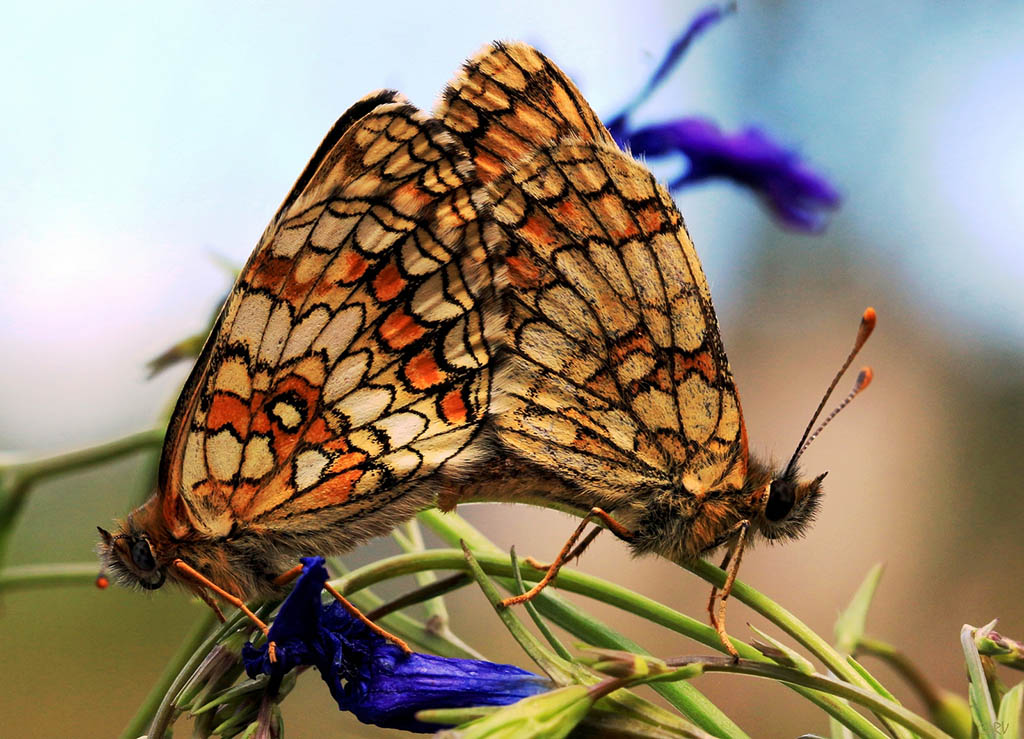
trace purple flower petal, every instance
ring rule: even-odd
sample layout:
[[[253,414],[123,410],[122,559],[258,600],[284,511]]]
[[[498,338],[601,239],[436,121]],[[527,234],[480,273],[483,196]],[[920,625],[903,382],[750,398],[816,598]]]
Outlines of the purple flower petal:
[[[620,131],[624,132],[629,114],[647,99],[657,86],[661,84],[677,65],[694,41],[706,31],[727,15],[736,10],[736,2],[731,2],[724,5],[710,5],[698,13],[684,30],[671,44],[665,56],[644,87],[623,110],[606,124],[613,137],[618,139]]]
[[[751,127],[734,134],[724,134],[713,121],[699,118],[684,118],[636,129],[630,124],[629,116],[665,78],[695,38],[735,8],[735,5],[709,7],[698,15],[672,45],[665,57],[641,91],[625,109],[606,124],[618,144],[648,158],[682,154],[688,161],[688,168],[669,184],[674,189],[712,178],[725,178],[751,189],[783,224],[800,231],[815,232],[822,230],[827,223],[828,211],[839,207],[840,195],[824,176],[811,169],[795,152],[782,147],[759,129]]]
[[[836,208],[840,202],[840,195],[824,177],[807,166],[796,153],[781,146],[757,128],[751,127],[734,134],[725,134],[711,121],[698,118],[688,118],[642,128],[629,134],[625,142],[635,154],[654,157],[675,153],[683,154],[688,162],[687,170],[669,184],[673,189],[712,178],[725,178],[746,186],[759,195],[777,217],[791,227],[806,231],[818,231],[825,225],[828,210]]]
[[[271,626],[269,636],[276,644],[277,662],[270,663],[265,646],[257,648],[248,643],[242,650],[248,675],[281,674],[299,665],[316,665],[341,710],[351,711],[361,721],[379,726],[428,733],[437,731],[440,727],[415,721],[414,713],[425,708],[449,708],[488,705],[506,705],[551,688],[550,680],[517,667],[478,660],[458,659],[415,653],[409,655],[377,634],[335,602],[323,607],[320,592],[328,577],[323,558],[302,558],[305,568]]]

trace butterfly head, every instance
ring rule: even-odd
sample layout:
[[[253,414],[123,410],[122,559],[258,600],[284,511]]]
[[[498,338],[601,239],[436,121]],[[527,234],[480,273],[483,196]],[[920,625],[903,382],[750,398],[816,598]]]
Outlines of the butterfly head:
[[[119,583],[126,586],[152,590],[160,588],[166,580],[166,568],[160,565],[150,537],[135,525],[130,518],[125,522],[121,522],[116,533],[111,533],[102,528],[98,527],[101,539],[97,549],[105,569],[113,574]]]
[[[827,473],[822,474],[809,481],[800,479],[797,464],[801,456],[829,423],[858,395],[871,383],[873,373],[870,367],[865,367],[859,372],[853,388],[843,401],[814,429],[815,425],[835,387],[874,329],[876,318],[875,310],[869,307],[864,312],[852,350],[830,384],[813,415],[784,471],[780,474],[771,475],[771,481],[756,494],[754,507],[757,511],[761,532],[769,539],[796,538],[813,518],[818,506],[821,493],[821,483]]]
[[[819,504],[822,491],[822,482],[827,472],[810,480],[800,479],[796,469],[787,469],[784,473],[774,479],[760,491],[756,520],[758,530],[769,540],[796,538],[802,535],[804,528],[813,520]]]

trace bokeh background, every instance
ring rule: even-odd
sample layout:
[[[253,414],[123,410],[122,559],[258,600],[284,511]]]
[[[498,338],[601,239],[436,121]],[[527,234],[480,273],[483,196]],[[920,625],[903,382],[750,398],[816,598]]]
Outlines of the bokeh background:
[[[799,150],[843,190],[844,204],[823,236],[782,232],[750,194],[719,183],[677,194],[709,278],[743,403],[753,450],[785,459],[852,338],[863,306],[875,305],[880,325],[862,357],[876,370],[876,382],[808,452],[805,467],[830,472],[822,515],[804,541],[756,550],[745,558],[742,576],[825,633],[872,563],[887,563],[868,632],[903,647],[940,685],[964,690],[958,628],[999,617],[1002,632],[1024,638],[1024,557],[1021,435],[1024,430],[1023,147],[1024,4],[1014,3],[748,1],[702,41],[635,119],[640,122],[705,113],[730,130],[754,122]],[[648,77],[671,39],[701,6],[674,2],[369,3],[25,3],[8,6],[0,36],[4,102],[0,134],[0,449],[29,454],[91,444],[152,426],[173,398],[187,370],[183,365],[147,382],[144,362],[204,325],[229,282],[217,259],[241,264],[322,134],[350,103],[374,88],[393,87],[428,108],[464,58],[495,37],[529,40],[564,68],[603,115],[614,115]],[[0,609],[0,706],[5,736],[111,736],[122,729],[202,607],[169,590],[149,596],[79,587],[5,594]],[[146,481],[147,460],[139,456],[36,488],[8,553],[8,565],[91,560],[96,528],[132,507]],[[741,676],[706,676],[695,683],[755,737],[827,732],[822,716],[789,690]],[[610,536],[596,544],[579,565],[702,618],[708,586],[668,562],[634,559]],[[500,544],[544,558],[553,555],[573,526],[565,515],[519,507],[476,506],[462,511]],[[336,712],[321,681],[308,674],[283,706],[290,735],[383,736]],[[493,639],[497,623],[478,592],[452,597],[456,631],[496,660],[523,661],[510,640]],[[658,655],[693,652],[694,644],[598,605],[585,605]],[[744,637],[750,612],[733,602],[730,630]],[[352,555],[357,564],[392,551],[380,540]],[[919,707],[887,669],[869,664],[914,707]]]

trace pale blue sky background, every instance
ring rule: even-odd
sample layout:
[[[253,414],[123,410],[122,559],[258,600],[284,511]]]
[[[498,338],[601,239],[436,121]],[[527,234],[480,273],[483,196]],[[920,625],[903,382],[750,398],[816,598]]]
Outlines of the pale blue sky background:
[[[5,113],[0,118],[0,336],[4,360],[0,374],[0,448],[43,449],[96,440],[150,424],[184,370],[145,383],[143,362],[201,325],[227,284],[211,253],[241,263],[325,130],[350,103],[375,87],[396,87],[427,108],[464,59],[493,38],[520,38],[536,44],[572,75],[598,111],[609,116],[641,85],[670,40],[700,6],[696,3],[547,2],[502,3],[20,3],[7,8],[0,38]],[[706,36],[638,119],[704,113],[731,129],[753,121],[802,151],[844,191],[846,204],[816,248],[859,247],[845,258],[870,260],[899,276],[915,303],[951,330],[1019,350],[1024,346],[1024,273],[1020,237],[1024,223],[1024,95],[1024,4],[917,2],[741,2],[739,13]],[[678,196],[727,323],[744,258],[770,220],[744,193],[716,184]]]

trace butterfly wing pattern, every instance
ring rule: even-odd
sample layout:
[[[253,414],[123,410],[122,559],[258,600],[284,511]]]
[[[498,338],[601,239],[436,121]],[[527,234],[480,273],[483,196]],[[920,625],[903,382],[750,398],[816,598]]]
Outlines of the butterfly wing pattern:
[[[175,410],[160,469],[161,507],[173,538],[196,532],[206,539],[272,532],[278,551],[266,555],[290,567],[297,551],[342,551],[362,539],[385,531],[432,500],[416,483],[443,465],[457,469],[475,459],[474,442],[491,393],[491,339],[500,328],[493,289],[482,261],[486,231],[471,162],[462,146],[435,121],[390,93],[378,93],[356,104],[332,130],[271,223],[238,280]]]
[[[547,486],[546,495],[585,509],[595,505],[611,511],[626,525],[660,508],[650,498],[661,501],[673,519],[700,525],[694,513],[700,509],[706,531],[690,530],[670,541],[690,557],[712,544],[726,509],[716,516],[715,491],[742,489],[747,473],[747,442],[738,396],[722,345],[706,279],[675,203],[650,173],[619,148],[572,82],[549,60],[527,45],[497,43],[470,60],[445,95],[436,115],[465,142],[494,205],[494,217],[503,231],[499,261],[508,271],[506,355],[498,382],[504,394],[492,404],[493,422],[503,446],[542,470],[558,475],[568,486]],[[652,548],[665,550],[665,538]]]
[[[576,141],[564,141],[539,151],[491,186],[495,217],[507,235],[511,314],[507,337],[511,359],[500,380],[506,394],[496,410],[495,421],[502,443],[541,466],[569,476],[600,507],[621,512],[620,521],[628,522],[631,503],[648,496],[700,507],[704,516],[713,515],[712,501],[701,499],[712,491],[742,488],[746,477],[747,445],[737,393],[719,335],[707,283],[673,199],[648,171],[615,147]]]
[[[486,184],[508,172],[513,165],[539,148],[567,136],[614,145],[614,140],[571,80],[544,55],[526,44],[499,42],[491,45],[466,62],[460,75],[448,86],[435,113],[444,126],[460,139],[473,159],[480,181]]]

